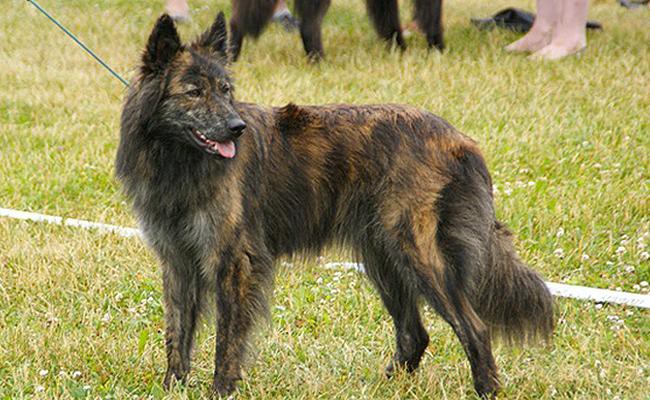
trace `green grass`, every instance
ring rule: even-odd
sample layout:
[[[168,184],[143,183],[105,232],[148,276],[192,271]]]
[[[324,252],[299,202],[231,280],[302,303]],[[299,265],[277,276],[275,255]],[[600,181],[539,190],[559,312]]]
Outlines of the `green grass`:
[[[375,37],[364,14],[362,1],[335,1],[323,25],[327,61],[314,67],[305,61],[299,38],[272,26],[258,42],[246,42],[241,61],[232,67],[240,100],[277,105],[288,103],[409,103],[435,112],[480,142],[497,185],[496,201],[499,215],[517,234],[521,255],[551,281],[641,292],[638,283],[650,280],[650,265],[644,254],[650,245],[650,79],[650,10],[627,11],[612,1],[592,1],[589,18],[601,21],[606,30],[588,35],[588,47],[582,57],[553,62],[534,62],[501,50],[518,36],[504,31],[478,32],[468,21],[471,16],[485,16],[510,5],[533,9],[533,1],[469,1],[445,3],[446,53],[427,53],[422,37],[410,38],[407,53],[388,51]],[[0,218],[0,398],[164,398],[160,384],[165,365],[160,278],[155,260],[139,240]],[[124,88],[24,0],[4,2],[0,28],[0,206],[132,226],[134,221],[112,173]],[[433,342],[416,374],[385,380],[381,372],[393,349],[392,323],[369,284],[358,273],[325,270],[314,260],[279,270],[271,324],[260,331],[252,360],[238,392],[238,398],[388,398],[473,398],[469,366],[451,329],[428,310],[424,318]],[[502,397],[517,399],[647,399],[650,377],[650,313],[639,309],[558,299],[558,328],[552,346],[527,349],[495,347],[504,390]],[[40,1],[48,9],[118,71],[130,79],[149,31],[164,1]],[[207,398],[213,365],[214,327],[208,320],[200,334],[189,386],[172,390],[170,398]],[[192,0],[193,20],[180,28],[186,39],[199,33],[221,7],[229,13],[229,1]],[[562,248],[563,259],[553,254]]]

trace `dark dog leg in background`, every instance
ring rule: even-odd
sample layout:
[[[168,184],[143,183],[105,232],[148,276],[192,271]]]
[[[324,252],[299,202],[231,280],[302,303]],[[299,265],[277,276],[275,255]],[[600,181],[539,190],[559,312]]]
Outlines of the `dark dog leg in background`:
[[[300,32],[305,51],[310,59],[314,61],[318,61],[324,57],[324,53],[321,35],[321,23],[330,5],[331,0],[296,0],[295,4],[295,8],[300,20]]]
[[[399,17],[398,4],[397,0],[367,0],[367,7],[369,15],[378,34],[381,38],[389,42],[394,41],[402,50],[406,49],[406,45],[402,35]]]
[[[429,47],[436,47],[437,49],[442,51],[444,48],[443,28],[442,23],[442,6],[443,0],[415,0],[414,18],[418,25],[418,26],[424,33]]]
[[[201,305],[201,285],[198,270],[188,261],[191,257],[178,257],[182,252],[178,251],[174,261],[162,261],[166,327],[166,347],[168,366],[164,381],[164,387],[169,388],[173,381],[184,382],[190,368],[190,359],[197,319],[200,313]]]
[[[421,358],[429,343],[429,337],[422,324],[417,304],[417,294],[405,283],[395,265],[390,262],[386,253],[367,248],[364,251],[364,263],[367,274],[378,291],[385,306],[393,319],[396,337],[396,350],[392,360],[387,366],[385,370],[386,375],[390,377],[399,369],[404,369],[409,372],[413,372],[419,365]]]
[[[244,37],[249,36],[257,39],[272,18],[276,0],[232,0],[233,14],[230,23],[231,34],[230,45],[230,52],[233,62],[237,60],[241,51]]]

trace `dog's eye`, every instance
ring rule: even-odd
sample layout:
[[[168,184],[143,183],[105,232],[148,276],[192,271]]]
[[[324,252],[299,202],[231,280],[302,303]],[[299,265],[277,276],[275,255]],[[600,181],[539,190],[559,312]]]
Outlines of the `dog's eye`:
[[[231,90],[230,84],[226,83],[224,83],[221,85],[221,89],[223,93],[229,93]]]
[[[186,92],[185,94],[191,97],[197,97],[201,96],[202,92],[203,91],[199,88],[195,88]]]

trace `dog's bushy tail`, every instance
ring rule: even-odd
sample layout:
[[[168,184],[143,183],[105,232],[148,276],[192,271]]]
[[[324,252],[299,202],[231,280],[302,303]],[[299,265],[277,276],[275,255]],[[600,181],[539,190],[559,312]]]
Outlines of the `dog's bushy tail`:
[[[496,222],[489,249],[491,255],[490,259],[491,265],[482,272],[477,287],[475,306],[477,312],[482,319],[489,327],[493,337],[500,337],[508,343],[526,343],[538,340],[549,341],[554,328],[553,305],[552,295],[541,277],[524,263],[518,256],[512,242],[511,234],[505,226]]]

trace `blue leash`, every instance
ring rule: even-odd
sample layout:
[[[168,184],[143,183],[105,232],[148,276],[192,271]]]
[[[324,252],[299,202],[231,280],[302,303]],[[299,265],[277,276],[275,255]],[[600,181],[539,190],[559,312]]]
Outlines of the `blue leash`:
[[[34,0],[26,0],[33,5],[42,13],[47,17],[62,30],[90,55],[105,68],[115,77],[121,81],[124,85],[128,87],[129,83],[117,73],[109,66],[99,57],[91,50],[85,45],[73,34],[54,18],[46,11]]]

